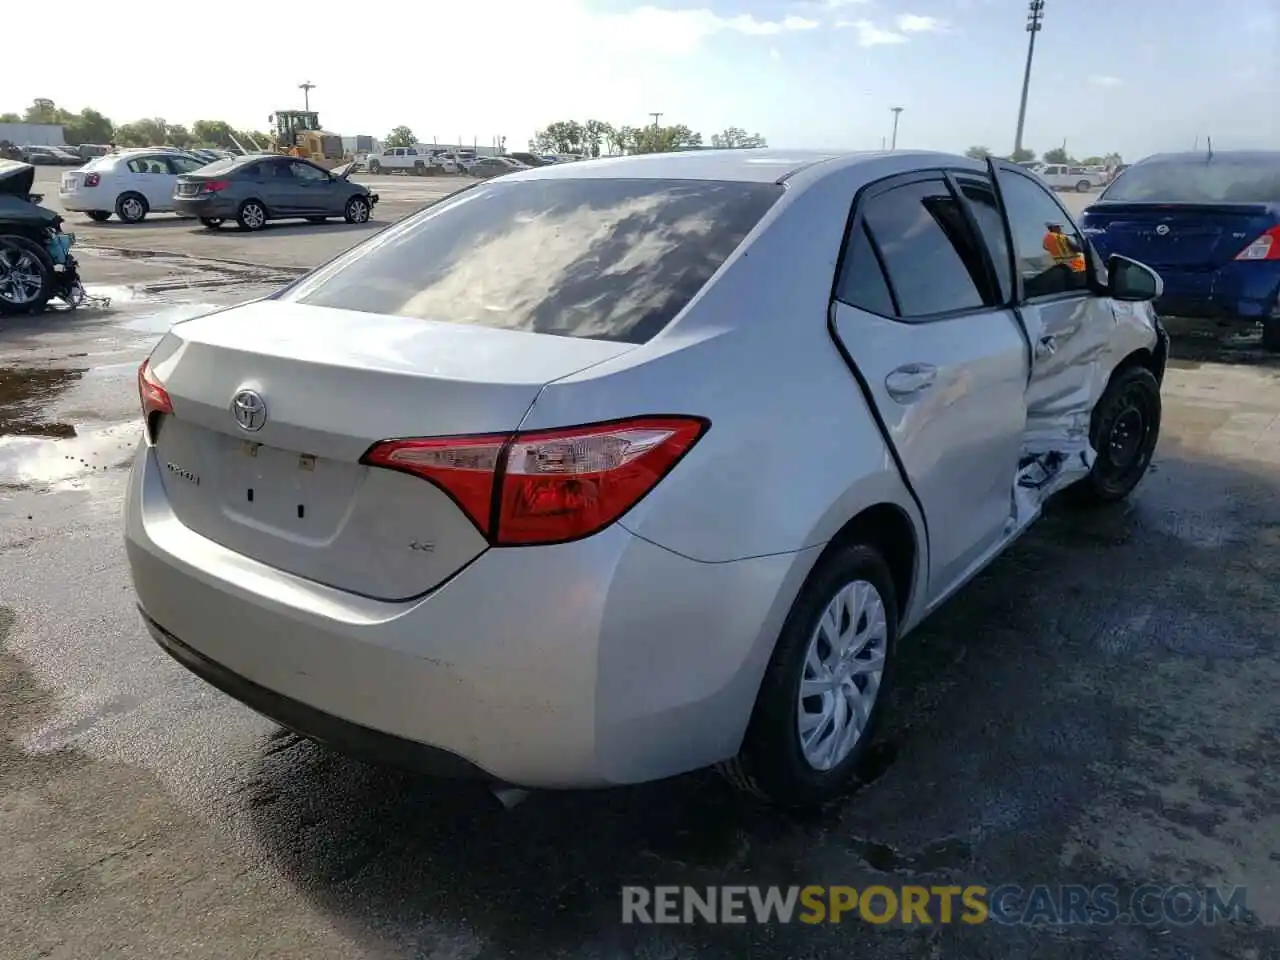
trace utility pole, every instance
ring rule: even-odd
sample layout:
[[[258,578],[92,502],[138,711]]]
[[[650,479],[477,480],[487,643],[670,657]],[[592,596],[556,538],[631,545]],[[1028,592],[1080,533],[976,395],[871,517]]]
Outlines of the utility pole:
[[[659,127],[659,123],[660,117],[664,114],[661,112],[650,112],[649,116],[653,117],[653,125],[655,129]]]
[[[309,94],[312,89],[315,89],[315,85],[308,80],[299,85],[299,89],[303,90],[304,96],[304,109],[309,112]]]
[[[896,150],[896,141],[900,115],[904,108],[900,106],[890,108],[894,116],[892,133],[889,150]]]
[[[1025,30],[1030,34],[1015,138],[1014,157],[1020,156],[1023,146],[1023,134],[1036,35],[1042,28],[1044,14],[1045,0],[1030,0]]]

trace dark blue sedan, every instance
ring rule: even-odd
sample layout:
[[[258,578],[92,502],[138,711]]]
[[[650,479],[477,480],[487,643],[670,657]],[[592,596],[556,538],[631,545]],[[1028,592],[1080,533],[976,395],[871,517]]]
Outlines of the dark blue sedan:
[[[1162,315],[1212,319],[1231,324],[1262,325],[1265,348],[1280,353],[1280,151],[1236,151],[1159,154],[1143,160],[1126,169],[1082,215],[1081,228],[1104,258],[1116,252],[1153,267],[1163,278],[1164,292],[1156,307]]]

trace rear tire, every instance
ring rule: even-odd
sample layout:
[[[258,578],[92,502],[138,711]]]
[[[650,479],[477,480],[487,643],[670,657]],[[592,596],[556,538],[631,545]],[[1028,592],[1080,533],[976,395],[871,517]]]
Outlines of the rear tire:
[[[268,218],[267,211],[262,202],[255,199],[251,199],[243,202],[240,206],[236,217],[239,228],[244,231],[259,231],[266,225]]]
[[[89,211],[87,215],[93,221],[99,223],[105,222],[110,219],[111,211]]]
[[[0,315],[18,315],[42,310],[52,295],[54,278],[53,259],[39,245],[21,236],[0,237]]]
[[[718,768],[734,786],[778,806],[795,809],[815,808],[842,795],[855,784],[858,768],[872,742],[883,715],[892,674],[898,631],[897,605],[891,573],[881,555],[871,547],[854,543],[825,555],[810,574],[795,601],[780,634],[762,683],[739,755]]]
[[[368,172],[375,175],[379,173],[381,168],[379,161],[375,160],[371,160],[368,164]]]
[[[1089,475],[1068,489],[1078,503],[1097,505],[1113,503],[1126,498],[1142,479],[1150,464],[1158,441],[1162,410],[1160,387],[1154,375],[1143,366],[1130,366],[1114,374],[1093,411],[1089,441],[1098,455]]]
[[[425,166],[424,162],[420,160],[415,160],[413,168],[413,175],[418,176],[423,176],[425,171]]]
[[[1263,348],[1273,353],[1280,353],[1280,319],[1269,319],[1263,322],[1262,341]]]
[[[224,218],[202,217],[200,221],[202,225],[209,229],[219,229],[224,223]]]
[[[149,207],[145,198],[136,192],[126,192],[119,197],[115,205],[115,213],[122,222],[133,224],[142,222],[148,213]]]
[[[1076,191],[1081,193],[1088,192],[1092,184],[1087,180],[1080,180],[1076,185]]]

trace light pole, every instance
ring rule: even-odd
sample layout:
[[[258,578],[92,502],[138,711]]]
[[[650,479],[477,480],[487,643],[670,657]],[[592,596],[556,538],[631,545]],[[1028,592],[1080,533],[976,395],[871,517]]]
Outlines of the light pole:
[[[1044,14],[1045,0],[1030,0],[1028,7],[1028,14],[1025,28],[1029,35],[1029,39],[1015,140],[1014,157],[1019,157],[1023,149],[1023,134],[1036,35],[1041,30]]]
[[[900,106],[890,108],[894,116],[892,134],[890,142],[890,150],[896,150],[896,141],[900,115],[904,108]]]
[[[663,114],[662,112],[650,112],[649,116],[653,117],[653,125],[656,130],[659,126],[659,122],[660,118]]]
[[[309,112],[309,94],[312,89],[315,89],[315,85],[308,80],[299,85],[299,89],[303,90],[304,96],[304,109]]]

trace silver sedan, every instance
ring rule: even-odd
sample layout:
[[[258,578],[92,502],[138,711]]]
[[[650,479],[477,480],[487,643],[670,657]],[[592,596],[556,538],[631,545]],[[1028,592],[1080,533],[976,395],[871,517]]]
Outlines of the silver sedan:
[[[513,786],[556,788],[638,783],[716,764],[737,784],[783,806],[820,804],[846,789],[882,721],[902,637],[1018,538],[1056,494],[1103,503],[1128,496],[1145,474],[1158,438],[1167,340],[1150,306],[1162,287],[1152,270],[1119,256],[1102,265],[1051,191],[1018,166],[933,153],[817,154],[777,151],[702,151],[547,166],[479,184],[386,230],[272,297],[173,326],[138,373],[146,429],[127,495],[126,541],[140,608],[154,640],[197,675],[282,724],[354,755]]]

